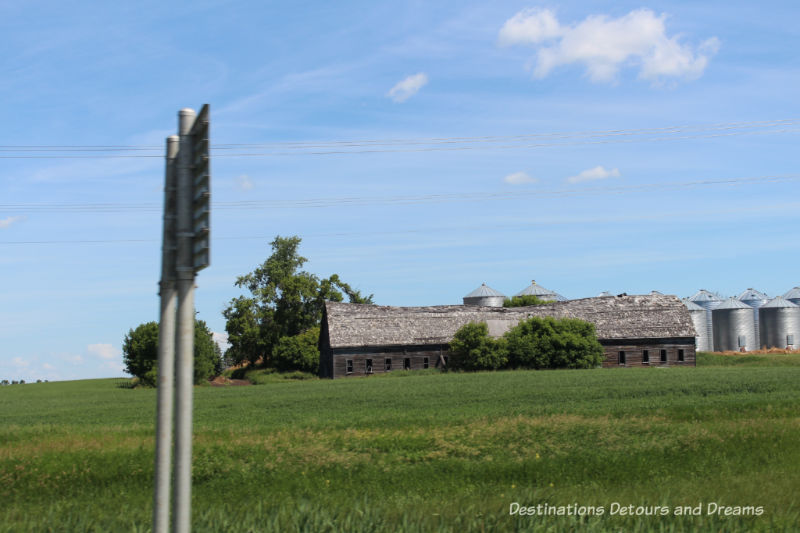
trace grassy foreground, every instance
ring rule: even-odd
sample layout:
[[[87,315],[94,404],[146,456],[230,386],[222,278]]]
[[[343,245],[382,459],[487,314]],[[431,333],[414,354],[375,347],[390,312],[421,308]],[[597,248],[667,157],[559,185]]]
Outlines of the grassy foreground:
[[[800,531],[800,357],[770,356],[738,363],[703,355],[697,368],[588,370],[411,375],[335,381],[298,381],[246,387],[195,387],[193,530],[198,531],[624,531]],[[155,390],[120,388],[114,379],[3,387],[0,396],[0,531],[150,531]],[[603,516],[510,516],[511,503],[604,507]],[[669,507],[667,516],[611,516],[611,504]],[[763,506],[763,515],[747,517],[709,514],[709,503],[727,506]],[[700,516],[675,516],[676,506],[699,507]]]

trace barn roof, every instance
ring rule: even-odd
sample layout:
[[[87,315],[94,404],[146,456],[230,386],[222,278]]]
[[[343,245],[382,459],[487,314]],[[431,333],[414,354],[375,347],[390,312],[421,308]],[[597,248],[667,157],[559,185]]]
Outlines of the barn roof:
[[[599,339],[627,339],[685,337],[694,337],[696,333],[688,310],[677,297],[662,295],[633,295],[620,297],[588,298],[530,307],[500,308],[455,305],[420,307],[399,307],[326,302],[326,318],[331,348],[344,347],[441,344],[448,343],[459,328],[470,322],[486,322],[491,336],[499,336],[523,319],[535,316],[552,316],[558,318],[577,318],[594,323]]]

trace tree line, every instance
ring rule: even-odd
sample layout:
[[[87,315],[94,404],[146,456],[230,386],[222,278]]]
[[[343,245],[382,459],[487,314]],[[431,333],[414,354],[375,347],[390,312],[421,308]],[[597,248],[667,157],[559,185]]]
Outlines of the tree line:
[[[303,269],[308,260],[299,254],[300,237],[277,237],[270,243],[271,255],[251,272],[236,278],[235,285],[247,292],[232,299],[223,311],[230,347],[222,354],[205,322],[196,319],[194,351],[195,365],[194,379],[196,384],[220,374],[224,367],[267,367],[281,372],[298,371],[317,374],[319,370],[318,340],[325,301],[373,304],[373,294],[365,295],[340,279],[336,273],[324,279]],[[591,368],[601,363],[603,351],[596,338],[592,324],[578,320],[534,319],[520,323],[500,338],[489,338],[487,324],[468,324],[457,332],[450,346],[449,368],[468,371],[508,368]],[[123,359],[126,371],[144,386],[154,386],[157,382],[158,323],[146,322],[128,332],[123,341]],[[535,296],[522,296],[506,300],[505,307],[539,305],[550,303]]]

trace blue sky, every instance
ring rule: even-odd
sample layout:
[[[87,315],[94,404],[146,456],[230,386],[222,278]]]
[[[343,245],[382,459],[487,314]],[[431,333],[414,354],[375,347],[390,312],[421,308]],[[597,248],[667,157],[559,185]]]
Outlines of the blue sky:
[[[311,2],[73,3],[32,1],[0,4],[0,146],[0,379],[68,379],[122,375],[121,341],[128,329],[157,318],[164,138],[176,131],[179,108],[212,105],[212,265],[197,276],[196,310],[215,332],[224,332],[223,307],[240,292],[233,281],[266,259],[274,235],[300,235],[308,270],[324,277],[334,273],[386,305],[454,304],[483,282],[510,296],[534,280],[573,299],[605,292],[645,293],[654,290],[686,297],[702,287],[732,296],[751,286],[775,296],[797,285],[798,162],[798,8],[794,2],[597,2]],[[85,146],[135,146],[128,152],[86,152]],[[20,146],[79,147],[60,151],[24,151]],[[156,157],[83,157],[112,154]]]

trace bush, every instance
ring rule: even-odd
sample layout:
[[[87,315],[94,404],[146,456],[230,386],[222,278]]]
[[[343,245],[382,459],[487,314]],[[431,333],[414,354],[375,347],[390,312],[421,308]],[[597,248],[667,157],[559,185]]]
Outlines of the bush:
[[[279,340],[272,353],[272,360],[276,369],[282,372],[298,371],[318,375],[320,354],[318,347],[320,328],[314,327],[298,335],[289,337],[283,337]]]
[[[594,325],[578,319],[555,319],[551,317],[533,317],[520,323],[505,334],[510,366],[514,368],[530,368],[534,369],[551,368],[594,368],[602,362],[604,351],[596,337]]]
[[[522,296],[515,296],[510,299],[505,299],[502,306],[507,308],[511,307],[535,306],[542,305],[553,303],[553,300],[544,300],[534,295],[526,295]]]
[[[139,379],[139,383],[146,386],[156,386],[158,371],[158,345],[159,327],[156,322],[148,322],[139,325],[135,330],[131,329],[124,339],[123,344],[123,361],[126,365],[125,372]],[[198,384],[216,374],[221,367],[220,351],[213,339],[210,331],[204,321],[195,320],[194,341],[194,383]]]
[[[506,366],[508,359],[504,339],[494,339],[488,336],[488,325],[484,323],[469,323],[458,330],[450,344],[448,366],[453,369],[462,370],[493,370]]]
[[[597,340],[593,324],[577,319],[555,319],[551,317],[540,318],[536,317],[521,322],[500,338],[495,339],[488,336],[488,326],[484,323],[470,323],[459,329],[450,344],[449,365],[452,369],[467,370],[491,370],[509,367],[516,368],[546,369],[551,368],[593,368],[601,364],[604,353],[603,348]]]

